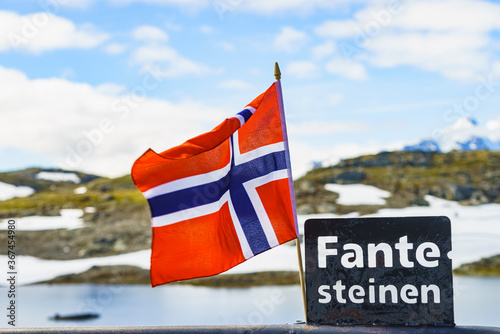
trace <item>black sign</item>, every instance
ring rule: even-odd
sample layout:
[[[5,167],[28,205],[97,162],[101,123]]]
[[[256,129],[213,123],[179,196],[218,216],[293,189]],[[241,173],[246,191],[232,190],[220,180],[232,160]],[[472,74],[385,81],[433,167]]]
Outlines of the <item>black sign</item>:
[[[427,325],[454,326],[452,274],[452,266],[448,254],[451,250],[451,233],[450,220],[446,217],[410,217],[392,218],[310,219],[305,222],[306,295],[307,299],[307,319],[309,323],[339,325]]]

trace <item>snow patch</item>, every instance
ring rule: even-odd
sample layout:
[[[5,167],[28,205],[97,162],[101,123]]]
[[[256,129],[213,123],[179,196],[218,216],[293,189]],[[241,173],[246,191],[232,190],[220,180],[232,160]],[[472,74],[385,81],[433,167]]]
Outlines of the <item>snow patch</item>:
[[[385,205],[386,202],[385,198],[392,196],[390,192],[368,185],[358,184],[340,185],[342,184],[326,184],[325,189],[339,194],[339,197],[336,202],[341,205]]]
[[[84,186],[76,188],[73,191],[74,194],[85,194],[87,192],[87,188]]]
[[[16,222],[16,230],[23,231],[38,231],[43,230],[66,229],[70,230],[74,229],[83,228],[84,222],[80,219],[83,215],[83,210],[79,209],[64,209],[60,211],[60,216],[31,216],[19,218],[13,218]],[[9,219],[5,219],[0,222],[0,230],[6,230],[8,227],[8,223]]]
[[[0,201],[11,199],[17,197],[25,197],[33,194],[36,191],[32,188],[27,186],[17,186],[5,183],[0,181]]]
[[[17,256],[17,265],[18,271],[23,274],[18,276],[18,285],[25,285],[50,280],[61,275],[76,274],[84,272],[94,266],[130,265],[139,267],[145,269],[149,269],[150,258],[151,250],[145,250],[136,252],[113,256],[96,258],[91,258],[71,260],[47,260],[29,256]],[[1,255],[0,259],[7,261],[7,255]],[[3,281],[1,284],[4,285]]]
[[[81,182],[80,178],[75,173],[57,172],[46,172],[42,171],[37,174],[35,178],[39,179],[58,182],[70,182],[77,183],[77,184]]]
[[[84,210],[85,213],[95,213],[96,211],[95,207],[85,207]]]

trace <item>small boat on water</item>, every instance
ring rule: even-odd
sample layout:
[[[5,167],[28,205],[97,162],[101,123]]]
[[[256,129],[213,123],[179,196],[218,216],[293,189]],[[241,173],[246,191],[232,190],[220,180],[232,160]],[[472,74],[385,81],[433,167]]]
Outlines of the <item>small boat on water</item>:
[[[80,314],[75,314],[63,315],[55,314],[54,316],[49,318],[50,320],[57,321],[79,321],[86,320],[95,319],[99,317],[99,314],[95,313],[78,313]]]

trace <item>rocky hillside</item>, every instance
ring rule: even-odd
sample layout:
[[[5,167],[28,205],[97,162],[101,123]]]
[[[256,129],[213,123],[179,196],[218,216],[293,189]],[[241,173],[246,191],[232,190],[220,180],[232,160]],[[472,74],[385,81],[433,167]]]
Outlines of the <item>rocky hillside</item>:
[[[454,270],[453,273],[457,275],[478,276],[500,276],[500,255],[496,255],[488,258],[484,258],[476,262],[465,264]]]
[[[61,209],[80,209],[85,210],[83,220],[87,223],[87,227],[73,230],[64,229],[39,231],[23,231],[16,235],[17,255],[29,255],[47,259],[71,259],[100,256],[105,256],[150,248],[151,237],[149,211],[147,203],[140,192],[136,189],[129,175],[120,178],[110,179],[76,172],[80,182],[43,180],[36,177],[40,172],[61,173],[65,171],[55,170],[29,169],[27,170],[0,174],[0,181],[6,183],[18,186],[22,185],[31,187],[35,189],[35,193],[27,197],[14,198],[0,202],[0,219],[30,216],[58,216]],[[0,244],[6,244],[6,234],[2,233],[0,237]],[[80,193],[74,190],[85,187],[85,193]],[[6,253],[6,248],[0,250],[1,255]]]
[[[336,195],[323,189],[326,183],[350,184],[360,183],[374,186],[392,193],[392,197],[388,198],[386,207],[406,207],[412,205],[427,205],[424,196],[429,194],[444,199],[457,201],[464,205],[474,205],[500,202],[500,152],[480,151],[473,151],[467,152],[453,151],[449,153],[425,152],[387,152],[345,160],[334,166],[314,169],[295,182],[297,209],[299,214],[332,212],[345,213],[351,211],[377,211],[381,206],[363,207],[346,207],[335,204]]]

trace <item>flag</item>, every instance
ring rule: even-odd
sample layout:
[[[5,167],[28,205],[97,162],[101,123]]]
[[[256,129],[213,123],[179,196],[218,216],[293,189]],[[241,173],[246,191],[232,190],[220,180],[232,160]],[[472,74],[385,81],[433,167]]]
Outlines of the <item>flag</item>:
[[[262,252],[296,238],[298,234],[287,138],[282,105],[280,81],[277,81],[235,116],[227,119],[211,131],[191,139],[180,145],[158,154],[150,149],[137,159],[132,168],[132,177],[136,186],[144,195],[150,205],[152,220],[151,285],[155,286],[180,280],[216,275],[229,269]]]

